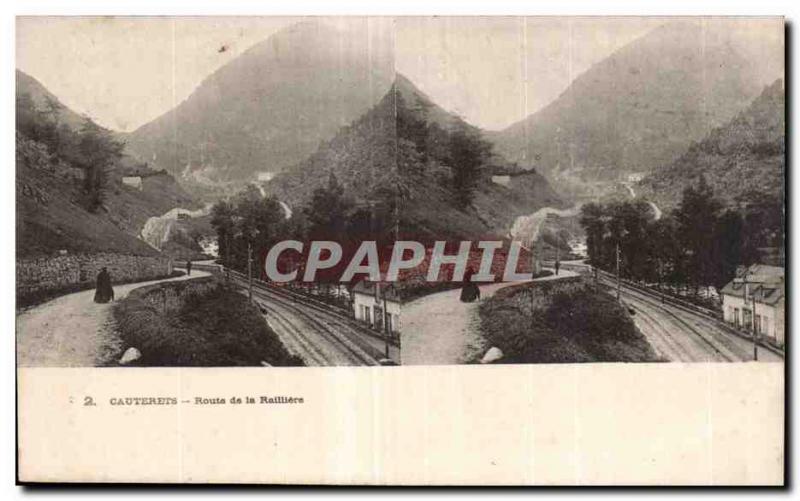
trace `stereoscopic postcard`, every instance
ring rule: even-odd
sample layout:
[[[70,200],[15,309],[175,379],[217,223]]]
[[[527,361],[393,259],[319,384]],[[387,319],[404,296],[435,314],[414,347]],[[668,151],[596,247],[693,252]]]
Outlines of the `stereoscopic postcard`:
[[[21,17],[16,19],[16,337],[19,482],[406,485],[778,485],[784,484],[784,362],[786,354],[786,178],[784,18],[771,17]]]

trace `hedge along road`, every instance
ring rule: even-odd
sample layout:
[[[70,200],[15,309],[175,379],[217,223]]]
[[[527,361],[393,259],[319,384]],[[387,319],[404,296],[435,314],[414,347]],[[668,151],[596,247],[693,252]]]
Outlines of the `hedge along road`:
[[[95,289],[62,296],[25,311],[16,317],[16,350],[18,367],[90,367],[107,365],[111,358],[119,355],[124,347],[114,329],[112,311],[113,303],[98,304],[94,302]],[[194,271],[190,277],[185,275],[179,277],[135,283],[114,286],[115,302],[123,299],[132,290],[148,285],[161,282],[185,280],[210,275],[201,271]]]
[[[461,288],[428,295],[404,305],[401,318],[403,334],[401,358],[403,365],[464,364],[476,358],[480,358],[489,347],[480,334],[480,319],[478,313],[479,302],[465,303],[460,301]],[[503,288],[531,281],[495,283],[480,286],[481,301],[490,297]],[[577,273],[561,269],[558,275],[551,275],[531,280],[537,282],[554,280],[577,276]]]

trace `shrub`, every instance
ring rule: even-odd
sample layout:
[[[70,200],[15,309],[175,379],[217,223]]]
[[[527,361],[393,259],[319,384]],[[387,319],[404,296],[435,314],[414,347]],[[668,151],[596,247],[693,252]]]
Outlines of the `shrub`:
[[[187,293],[179,310],[173,314],[165,314],[160,312],[140,295],[131,295],[116,306],[114,312],[120,334],[126,347],[135,346],[143,355],[134,365],[147,366],[260,366],[262,361],[274,366],[300,366],[305,365],[300,358],[288,352],[278,337],[265,321],[259,310],[237,291],[222,284],[218,285],[207,292],[198,294]],[[168,288],[174,284],[161,284]]]
[[[578,279],[547,283],[525,284],[503,290],[480,306],[481,327],[484,337],[504,352],[504,363],[634,362],[658,362],[656,354],[645,338],[637,329],[626,311],[611,296]]]

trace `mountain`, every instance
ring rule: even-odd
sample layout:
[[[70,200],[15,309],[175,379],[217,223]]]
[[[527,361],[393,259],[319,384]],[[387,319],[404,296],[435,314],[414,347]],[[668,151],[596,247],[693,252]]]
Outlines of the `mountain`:
[[[585,194],[599,181],[613,182],[630,173],[650,172],[675,160],[693,141],[701,138],[713,128],[724,123],[756,96],[765,82],[757,59],[747,59],[737,48],[737,40],[729,33],[711,33],[701,21],[666,24],[623,47],[576,78],[558,98],[543,109],[491,136],[499,151],[510,159],[529,166],[534,165],[564,190]]]
[[[48,101],[56,104],[60,109],[60,120],[69,126],[76,129],[80,127],[83,122],[83,117],[66,106],[37,80],[17,68],[16,73],[16,94],[18,98],[24,95],[29,96],[32,100],[37,109],[44,110],[48,107]]]
[[[319,21],[303,22],[282,30],[254,46],[207,77],[186,100],[162,116],[132,132],[128,138],[128,149],[140,158],[183,178],[196,178],[215,181],[256,180],[259,173],[275,173],[310,156],[322,142],[331,139],[337,131],[369,110],[387,92],[393,77],[392,37],[369,29],[366,19],[360,28],[339,30]]]
[[[742,111],[727,123],[714,129],[702,140],[692,144],[677,160],[647,177],[641,182],[639,188],[643,196],[653,200],[662,208],[672,208],[680,202],[683,189],[698,182],[701,175],[714,190],[715,195],[728,206],[737,206],[754,192],[759,194],[759,198],[769,199],[781,207],[784,196],[785,174],[785,92],[782,79],[768,86]]]
[[[88,210],[86,188],[87,166],[92,163],[83,148],[82,142],[87,136],[87,121],[64,105],[34,78],[17,70],[16,135],[16,178],[17,256],[22,257],[45,255],[62,250],[77,252],[112,252],[141,255],[154,255],[160,252],[139,237],[149,218],[161,215],[176,207],[197,208],[198,204],[167,172],[153,170],[124,155],[104,171],[105,185],[101,205],[95,210]],[[176,229],[173,240],[181,240],[173,247],[174,255],[199,254],[200,248]],[[105,137],[111,146],[119,135],[95,126],[94,137]],[[127,176],[140,179],[140,186],[130,186],[122,181]],[[47,101],[57,104],[58,111],[54,114]],[[96,139],[94,153],[101,149]]]
[[[279,174],[267,184],[266,190],[296,209],[308,203],[315,189],[324,187],[332,174],[347,192],[359,204],[391,204],[397,198],[401,233],[407,237],[432,238],[472,238],[485,235],[506,235],[517,216],[529,214],[544,206],[564,206],[545,178],[533,170],[521,169],[490,151],[491,147],[482,137],[482,131],[436,105],[406,78],[398,74],[391,88],[377,105],[321,146],[311,157]],[[471,176],[472,184],[468,203],[464,203],[457,189],[466,174],[455,161],[457,137],[479,149],[486,145],[487,151]]]

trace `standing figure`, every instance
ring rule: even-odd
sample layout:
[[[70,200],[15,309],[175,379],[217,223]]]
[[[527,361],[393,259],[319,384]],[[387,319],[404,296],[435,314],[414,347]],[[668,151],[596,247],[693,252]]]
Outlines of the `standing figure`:
[[[97,303],[106,303],[114,300],[114,292],[111,283],[111,277],[106,267],[102,267],[101,271],[98,273],[96,281],[96,292],[93,300]]]
[[[188,259],[187,260],[186,265],[187,275],[191,275],[192,262],[190,258]]]
[[[557,276],[559,273],[560,265],[560,261],[557,259],[556,258],[555,265],[555,275]]]
[[[462,287],[460,298],[461,302],[472,302],[480,298],[480,291],[476,284],[472,282],[472,278],[475,273],[471,266],[465,273],[464,279],[464,283]]]

